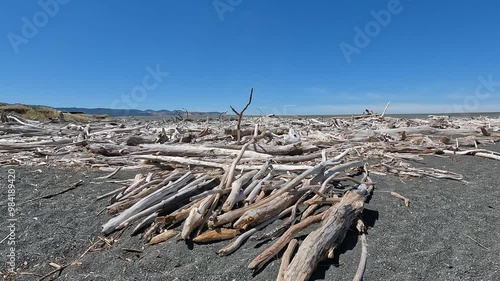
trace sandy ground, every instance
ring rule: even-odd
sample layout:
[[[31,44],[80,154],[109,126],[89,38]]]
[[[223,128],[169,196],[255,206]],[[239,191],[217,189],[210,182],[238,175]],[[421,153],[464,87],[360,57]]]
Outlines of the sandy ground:
[[[467,183],[425,178],[401,180],[391,176],[373,176],[378,185],[371,200],[365,207],[364,219],[370,226],[368,238],[369,256],[365,280],[500,280],[500,182],[498,178],[500,162],[476,157],[461,156],[447,158],[427,157],[420,165],[451,170],[465,175]],[[117,188],[114,184],[97,184],[91,183],[97,177],[107,173],[92,171],[76,171],[58,168],[0,167],[1,198],[0,203],[0,235],[2,239],[9,234],[7,201],[8,168],[16,169],[16,199],[17,207],[15,237],[16,265],[20,271],[43,275],[53,270],[47,263],[54,262],[62,265],[72,261],[86,250],[99,234],[100,226],[110,218],[107,214],[96,215],[106,205],[104,201],[95,201],[95,197]],[[130,237],[130,232],[125,232],[119,241],[109,250],[86,253],[80,264],[65,268],[58,280],[275,280],[280,262],[274,259],[255,277],[246,267],[251,260],[270,243],[257,247],[257,242],[249,241],[236,253],[228,257],[218,257],[215,252],[228,242],[205,245],[187,245],[181,241],[172,241],[159,245],[145,247],[139,237]],[[334,259],[321,263],[312,280],[351,280],[357,267],[360,253],[360,248],[355,231],[350,231]],[[31,199],[63,190],[82,179],[86,182],[76,189],[53,198],[26,202]],[[0,244],[1,262],[0,269],[5,270],[10,247],[6,239]],[[389,191],[396,191],[411,199],[410,209],[403,207],[400,201],[389,195]],[[36,280],[40,277],[19,274],[15,280]],[[127,253],[123,248],[143,249],[143,253]],[[131,178],[133,173],[120,172],[116,178]],[[500,144],[489,148],[500,152]]]

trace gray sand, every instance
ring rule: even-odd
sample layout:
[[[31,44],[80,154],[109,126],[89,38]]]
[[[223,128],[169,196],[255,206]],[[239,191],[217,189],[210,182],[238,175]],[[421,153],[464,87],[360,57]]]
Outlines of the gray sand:
[[[500,190],[498,176],[500,169],[500,162],[476,157],[465,156],[445,158],[428,156],[421,165],[450,170],[464,175],[467,183],[425,178],[401,180],[392,176],[374,176],[377,187],[370,202],[365,206],[364,217],[366,223],[370,225],[368,239],[370,254],[364,280],[500,280]],[[80,171],[52,168],[14,167],[16,171],[16,202],[20,203],[36,197],[60,191],[82,179],[86,182],[77,189],[50,199],[44,199],[18,206],[16,237],[17,265],[21,271],[44,275],[52,270],[48,262],[63,264],[71,261],[82,253],[99,234],[100,226],[110,218],[107,214],[96,215],[106,205],[104,201],[95,202],[95,197],[117,188],[112,184],[92,184],[93,179],[106,173],[84,170]],[[249,241],[236,253],[228,257],[218,257],[215,252],[229,242],[204,245],[187,245],[183,242],[171,241],[157,246],[144,246],[139,237],[130,237],[130,232],[126,231],[118,242],[109,250],[88,253],[82,260],[82,264],[66,268],[58,280],[275,280],[279,264],[279,260],[273,260],[255,276],[246,268],[250,260],[262,251],[270,242],[256,249],[257,242]],[[350,231],[334,259],[321,263],[312,280],[352,280],[359,260],[360,248],[355,231]],[[0,167],[1,207],[0,240],[7,236],[7,167]],[[410,209],[403,207],[400,201],[389,195],[389,191],[396,191],[411,199]],[[9,246],[4,241],[0,246],[2,270],[6,268],[5,261]],[[143,249],[141,254],[124,252],[123,248]],[[37,276],[23,275],[14,280],[36,280]],[[131,178],[134,173],[119,172],[118,178]],[[499,152],[500,146],[496,145],[489,148]]]

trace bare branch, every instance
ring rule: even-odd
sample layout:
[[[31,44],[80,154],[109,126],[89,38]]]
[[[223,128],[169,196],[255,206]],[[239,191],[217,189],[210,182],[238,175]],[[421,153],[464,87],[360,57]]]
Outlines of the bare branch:
[[[230,107],[234,113],[238,116],[237,131],[237,142],[240,143],[241,139],[241,123],[243,116],[244,113],[251,103],[252,102],[253,94],[253,88],[251,88],[249,99],[249,100],[245,107],[239,112],[236,110],[231,106]]]

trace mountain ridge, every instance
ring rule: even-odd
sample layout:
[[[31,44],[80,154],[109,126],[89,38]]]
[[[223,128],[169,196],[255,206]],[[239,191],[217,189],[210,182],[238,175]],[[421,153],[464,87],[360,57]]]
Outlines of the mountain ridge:
[[[181,114],[185,114],[185,110],[168,110],[164,109],[158,110],[145,109],[147,110],[133,109],[122,109],[100,108],[95,108],[73,107],[53,107],[57,110],[65,112],[76,112],[95,115],[107,115],[110,117],[118,117],[141,116],[172,116]],[[190,115],[216,115],[220,114],[220,112],[189,112]]]

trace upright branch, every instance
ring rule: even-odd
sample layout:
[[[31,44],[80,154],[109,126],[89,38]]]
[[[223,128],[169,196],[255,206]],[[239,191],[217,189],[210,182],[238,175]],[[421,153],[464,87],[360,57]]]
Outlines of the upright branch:
[[[242,118],[243,118],[243,114],[247,108],[248,108],[252,101],[253,93],[253,88],[251,88],[249,99],[249,100],[245,107],[239,112],[237,111],[231,106],[230,107],[234,113],[238,116],[237,131],[237,142],[240,143],[241,139],[241,130],[240,130]]]
[[[219,121],[223,121],[223,117],[226,113],[227,115],[227,111],[225,112],[221,112],[219,115],[218,121],[219,119]]]
[[[186,119],[190,118],[189,117],[189,111],[187,109],[183,108],[182,109],[181,107],[182,111],[183,109],[186,114]]]

